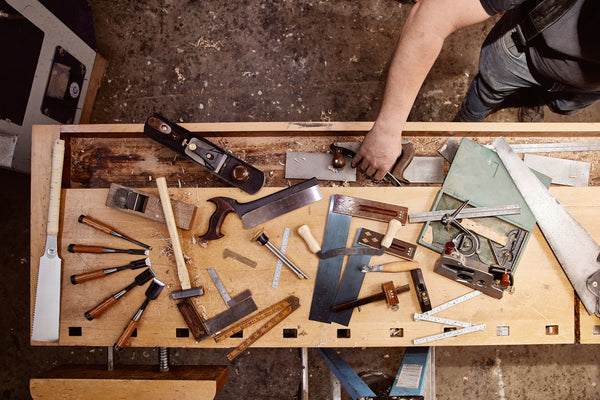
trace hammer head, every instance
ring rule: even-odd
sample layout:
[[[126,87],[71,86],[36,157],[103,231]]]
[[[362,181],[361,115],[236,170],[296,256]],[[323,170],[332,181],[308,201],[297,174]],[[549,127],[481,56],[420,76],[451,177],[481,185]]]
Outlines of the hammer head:
[[[172,292],[172,296],[173,300],[177,300],[187,298],[200,296],[204,295],[204,291],[202,286],[188,289],[184,289]]]

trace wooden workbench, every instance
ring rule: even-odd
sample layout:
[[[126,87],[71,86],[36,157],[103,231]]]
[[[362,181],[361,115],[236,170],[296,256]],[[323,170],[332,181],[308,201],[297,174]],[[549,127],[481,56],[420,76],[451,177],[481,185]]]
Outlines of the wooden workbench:
[[[401,308],[394,312],[381,303],[364,306],[361,312],[354,311],[349,327],[308,320],[318,261],[294,230],[307,222],[318,242],[322,242],[330,195],[342,194],[406,206],[410,212],[429,211],[439,186],[392,187],[374,184],[360,174],[357,182],[348,184],[320,182],[325,199],[261,225],[275,245],[280,245],[285,226],[292,229],[286,253],[312,279],[301,281],[284,267],[278,288],[271,287],[276,260],[270,252],[250,240],[257,229],[243,230],[240,219],[231,213],[222,227],[225,237],[201,247],[194,238],[205,231],[214,206],[205,200],[217,196],[229,196],[241,202],[261,197],[296,182],[283,178],[286,151],[326,151],[332,141],[360,141],[372,123],[351,123],[234,123],[182,124],[186,129],[204,136],[265,171],[266,187],[253,197],[227,185],[143,135],[143,125],[103,125],[35,126],[32,133],[31,220],[31,305],[34,301],[38,263],[45,246],[51,141],[61,136],[67,142],[61,206],[59,253],[63,261],[60,345],[111,346],[144,298],[144,290],[135,289],[104,315],[90,322],[84,318],[84,312],[131,281],[141,270],[121,272],[103,279],[72,286],[69,279],[72,274],[124,264],[140,256],[72,254],[65,249],[70,243],[101,244],[107,247],[133,248],[128,242],[103,234],[77,222],[79,214],[88,214],[153,247],[149,257],[158,278],[167,284],[166,290],[147,310],[130,346],[191,347],[236,347],[243,339],[234,337],[218,343],[211,339],[196,343],[186,332],[186,325],[169,293],[179,288],[174,259],[168,252],[166,225],[141,218],[104,206],[110,183],[117,183],[157,194],[155,178],[166,176],[172,198],[195,204],[199,208],[190,231],[179,230],[193,286],[203,286],[207,294],[193,301],[208,318],[226,309],[205,269],[215,267],[231,296],[249,288],[260,310],[292,294],[300,297],[301,308],[256,343],[257,347],[348,347],[409,346],[417,338],[443,332],[443,325],[413,320],[412,315],[420,310],[413,290],[400,296]],[[486,330],[431,343],[435,346],[574,343],[577,339],[585,343],[600,343],[599,320],[579,307],[570,285],[537,227],[516,272],[514,293],[497,300],[484,295],[448,310],[439,316],[486,325]],[[417,155],[430,155],[450,137],[467,137],[485,145],[502,135],[510,142],[597,141],[600,124],[407,123],[404,136],[416,145]],[[551,187],[555,196],[600,241],[600,227],[596,226],[600,211],[595,202],[600,194],[600,187],[575,188]],[[434,306],[463,295],[472,290],[432,271],[438,254],[419,245],[417,256]],[[412,284],[408,273],[382,274],[367,274],[360,297],[378,292],[382,282],[393,280],[396,285]],[[406,224],[395,237],[415,244],[422,224]],[[254,269],[221,255],[226,247],[259,263]],[[361,227],[383,232],[385,224],[353,217],[350,233]],[[600,182],[598,165],[594,160],[590,182]],[[394,256],[378,256],[377,262],[395,261]],[[578,155],[551,154],[558,157],[582,157]]]

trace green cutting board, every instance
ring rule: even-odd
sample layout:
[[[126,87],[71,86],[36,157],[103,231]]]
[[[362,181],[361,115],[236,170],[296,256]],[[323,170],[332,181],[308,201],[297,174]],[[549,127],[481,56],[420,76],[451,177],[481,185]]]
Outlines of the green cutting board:
[[[431,209],[432,211],[454,209],[461,205],[464,201],[469,200],[469,207],[499,206],[503,205],[520,204],[521,208],[521,214],[495,217],[475,218],[475,222],[504,237],[511,231],[517,228],[528,232],[526,240],[520,252],[519,257],[536,223],[535,219],[497,154],[493,151],[469,139],[463,139],[459,147],[440,191],[437,196]],[[454,237],[458,231],[454,228],[447,230],[440,222],[426,222],[420,235],[418,243],[439,253],[443,251],[444,245]],[[488,264],[495,263],[491,249],[487,239],[480,237],[482,246],[479,255],[482,261]],[[551,178],[534,171],[546,187],[550,186]],[[512,271],[518,264],[518,259]]]

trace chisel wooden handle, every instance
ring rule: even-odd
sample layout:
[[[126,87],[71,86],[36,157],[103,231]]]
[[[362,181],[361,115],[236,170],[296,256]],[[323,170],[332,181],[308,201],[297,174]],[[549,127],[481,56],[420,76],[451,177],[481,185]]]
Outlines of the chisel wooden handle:
[[[321,247],[313,236],[308,225],[303,225],[298,228],[297,227],[297,232],[302,238],[306,243],[312,253],[316,254],[321,251]]]
[[[113,346],[116,351],[118,351],[126,347],[126,343],[128,339],[129,339],[133,332],[137,327],[139,321],[134,320],[130,320],[130,321],[115,344]]]
[[[81,283],[95,279],[102,278],[106,275],[103,268],[98,270],[92,271],[80,274],[75,275],[71,275],[70,281],[71,279],[72,284],[77,284]]]
[[[105,249],[101,246],[83,245],[74,244],[70,244],[68,247],[68,251],[72,253],[103,253]]]
[[[111,234],[111,232],[115,231],[113,228],[91,217],[83,215],[81,215],[78,219],[79,222],[89,226],[93,228],[108,234]]]
[[[186,290],[191,288],[189,273],[184,259],[176,224],[171,204],[165,177],[158,177],[156,181],[166,222],[173,248],[174,255],[176,260],[177,271],[180,283],[183,290]]]
[[[117,300],[114,296],[110,296],[94,307],[90,310],[84,313],[84,315],[88,320],[92,320],[100,315],[117,302]]]

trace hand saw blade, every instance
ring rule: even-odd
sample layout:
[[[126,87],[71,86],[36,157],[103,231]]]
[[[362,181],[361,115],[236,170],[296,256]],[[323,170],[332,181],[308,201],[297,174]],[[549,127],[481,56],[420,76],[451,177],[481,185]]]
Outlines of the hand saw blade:
[[[59,342],[61,281],[62,262],[58,254],[58,242],[61,188],[65,146],[65,142],[58,138],[54,144],[52,156],[50,183],[50,190],[47,227],[47,237],[45,251],[39,261],[38,274],[31,339],[36,341],[53,342]]]
[[[494,141],[493,145],[497,153],[535,218],[538,225],[558,261],[571,283],[579,298],[589,314],[595,314],[600,316],[600,299],[597,289],[594,293],[588,285],[588,279],[598,272],[600,268],[598,260],[600,252],[600,246],[577,220],[564,208],[523,162],[503,138],[499,138]],[[596,288],[600,287],[597,283]]]
[[[344,214],[370,219],[387,222],[392,219],[397,219],[404,225],[407,219],[408,211],[408,207],[399,206],[392,204],[369,200],[343,195],[334,195],[335,198],[333,208],[333,212]]]

